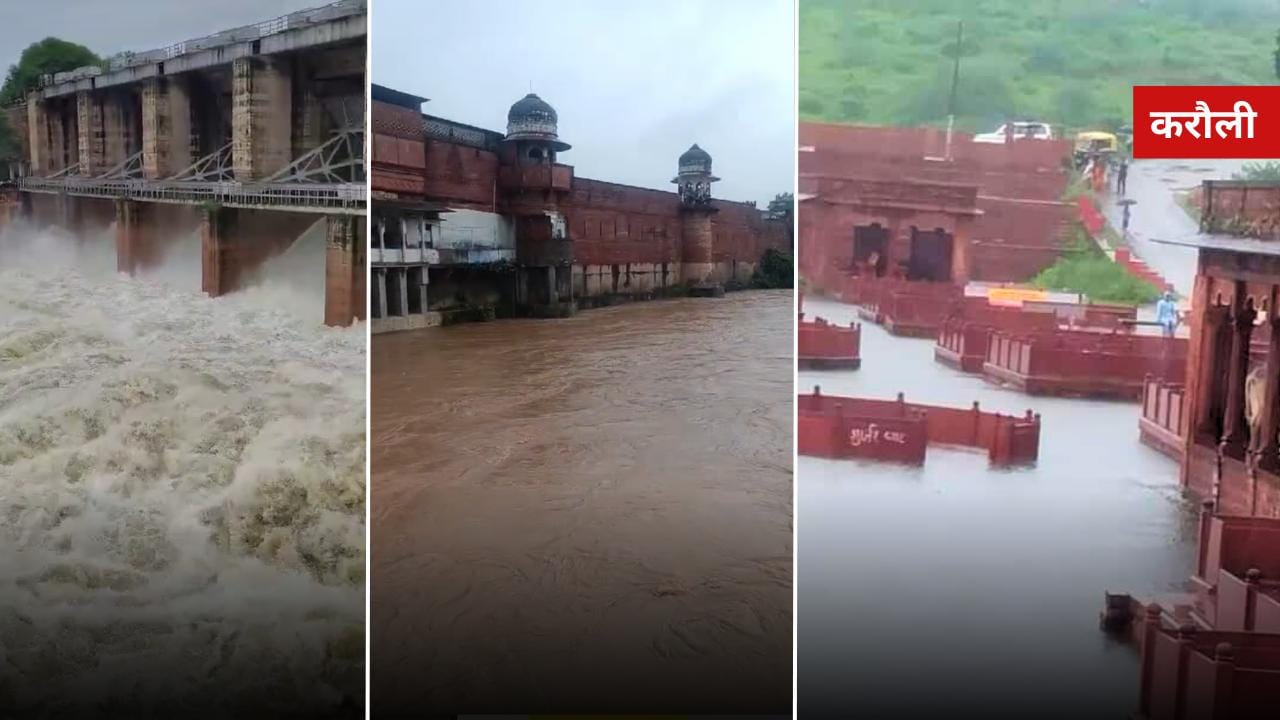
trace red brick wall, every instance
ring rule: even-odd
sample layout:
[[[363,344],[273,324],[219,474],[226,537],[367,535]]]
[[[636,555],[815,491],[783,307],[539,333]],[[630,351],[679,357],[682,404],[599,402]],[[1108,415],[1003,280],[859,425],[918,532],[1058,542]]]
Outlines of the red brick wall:
[[[1206,197],[1202,186],[1201,198],[1207,197],[1209,201],[1200,203],[1206,227],[1209,231],[1245,235],[1275,240],[1280,234],[1280,186],[1254,186],[1224,181],[1214,181],[1210,192]]]
[[[420,115],[412,110],[380,102],[373,102],[371,122],[373,128],[372,149],[372,174],[371,183],[373,191],[382,191],[410,195],[422,195],[425,191],[425,148]]]
[[[977,218],[971,236],[975,240],[971,256],[971,278],[980,281],[1027,281],[1057,259],[1064,241],[1066,225],[1073,209],[1069,204],[1050,204],[988,199],[981,201],[984,213]]]
[[[460,207],[497,212],[518,210],[522,214],[537,212],[539,205],[530,206],[530,193],[506,194],[498,182],[501,164],[498,153],[425,136],[420,113],[385,103],[374,102],[372,115],[373,137],[373,189],[411,195],[419,195]],[[677,193],[573,177],[569,193],[557,193],[546,200],[545,208],[563,213],[574,248],[575,263],[582,265],[679,262],[681,253],[681,205]],[[762,221],[758,210],[744,203],[717,201],[713,225],[713,258],[718,262],[735,260],[755,263],[767,248],[789,249],[791,245],[788,222]]]
[[[676,193],[575,177],[572,191],[560,208],[564,212],[574,244],[575,261],[580,265],[678,262],[681,258],[682,236],[681,204]],[[789,223],[761,219],[759,210],[747,204],[716,200],[712,226],[712,258],[714,262],[757,262],[767,247],[790,249]]]
[[[714,206],[720,211],[714,215],[712,223],[713,241],[712,262],[743,261],[753,263],[758,261],[767,248],[772,248],[789,252],[791,248],[790,221],[763,220],[758,209],[746,204],[717,201]]]
[[[925,156],[941,156],[944,151],[944,131],[931,128],[893,128],[801,123],[800,144],[814,149],[799,153],[802,192],[837,198],[843,192],[882,198],[886,204],[953,205],[962,201],[961,187],[976,187],[976,207],[982,211],[967,234],[973,244],[969,262],[969,278],[982,281],[1026,281],[1058,257],[1071,207],[1060,202],[1070,177],[1062,164],[1071,152],[1070,141],[1016,141],[1011,145],[974,143],[968,134],[957,133],[953,139],[952,162],[925,161]],[[801,270],[814,282],[843,251],[851,215],[859,214],[853,211],[832,211],[831,206],[818,202],[805,204],[806,209],[829,216],[809,219],[801,212]],[[805,232],[825,233],[838,247],[824,249],[820,241],[805,238]],[[929,220],[906,217],[903,222],[925,226],[937,224]]]
[[[680,260],[681,237],[680,203],[677,194],[575,177],[572,191],[561,206],[574,247],[575,263],[582,265],[610,265],[615,264],[676,262]]]
[[[498,159],[495,153],[472,147],[431,139],[426,140],[426,182],[425,193],[428,198],[478,210],[493,210],[495,203],[501,201],[497,194]]]

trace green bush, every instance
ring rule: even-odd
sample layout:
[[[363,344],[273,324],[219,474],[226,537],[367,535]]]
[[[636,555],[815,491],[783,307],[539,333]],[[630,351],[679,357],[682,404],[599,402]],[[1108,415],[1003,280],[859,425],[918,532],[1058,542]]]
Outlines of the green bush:
[[[1136,305],[1151,303],[1158,299],[1161,293],[1159,288],[1130,274],[1125,268],[1111,260],[1092,245],[1083,243],[1077,239],[1053,265],[1040,272],[1032,281],[1033,286],[1048,290],[1082,293],[1092,301]]]
[[[769,248],[765,252],[757,266],[752,278],[752,286],[760,289],[783,288],[792,288],[794,284],[794,269],[792,257],[773,248]]]

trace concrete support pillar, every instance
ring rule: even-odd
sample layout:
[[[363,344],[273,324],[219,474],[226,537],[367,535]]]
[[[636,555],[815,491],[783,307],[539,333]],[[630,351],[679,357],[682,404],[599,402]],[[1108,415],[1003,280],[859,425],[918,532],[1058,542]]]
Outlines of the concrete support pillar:
[[[683,283],[691,287],[710,284],[713,270],[713,239],[712,218],[715,211],[708,208],[685,208],[682,212],[682,238],[681,279]]]
[[[57,196],[58,226],[72,235],[79,235],[84,230],[85,224],[83,216],[83,208],[79,198],[63,193]]]
[[[20,193],[7,191],[0,194],[0,234],[21,215],[22,207],[19,197]]]
[[[292,154],[294,158],[300,156],[324,143],[327,139],[325,131],[324,109],[314,89],[314,83],[299,82],[294,93],[295,110],[293,114],[293,125]]]
[[[202,268],[202,291],[212,297],[218,297],[230,292],[238,281],[237,273],[234,264],[234,242],[237,214],[233,209],[217,207],[204,209],[201,224]]]
[[[169,177],[191,165],[194,160],[191,153],[191,140],[190,99],[186,81],[179,77],[159,77],[147,80],[142,89],[142,174],[147,179],[154,180]]]
[[[132,144],[130,138],[132,131],[130,120],[134,98],[130,91],[108,92],[101,99],[103,146],[102,156],[103,172],[123,162],[129,157]]]
[[[373,270],[374,291],[375,295],[372,299],[374,306],[374,317],[383,318],[387,317],[387,306],[386,275],[385,270],[381,269]]]
[[[117,271],[134,275],[138,270],[157,265],[162,255],[162,248],[160,242],[161,228],[155,216],[156,207],[152,204],[128,200],[117,200],[116,205],[116,231]]]
[[[50,169],[49,144],[50,146],[48,119],[45,104],[37,93],[32,93],[27,96],[26,104],[28,139],[28,143],[30,150],[29,165],[29,172],[35,176],[48,175]]]
[[[243,182],[262,179],[282,169],[291,162],[292,132],[292,98],[291,67],[287,59],[255,57],[237,58],[233,64],[233,100],[232,119],[233,163],[237,179]]]
[[[69,155],[66,145],[67,140],[66,136],[65,121],[61,107],[53,105],[46,114],[46,121],[48,125],[49,155],[49,163],[46,174],[55,173],[67,167],[67,159]]]
[[[365,319],[366,295],[365,279],[366,275],[366,256],[365,219],[353,216],[340,216],[327,218],[326,261],[325,324],[331,326],[347,326]]]
[[[400,314],[405,316],[409,315],[409,280],[407,268],[401,267],[396,269],[398,279],[396,284],[399,295],[399,304]]]
[[[78,148],[80,163],[80,174],[87,176],[99,175],[107,169],[104,156],[104,132],[101,106],[95,100],[91,91],[78,91],[76,97]]]

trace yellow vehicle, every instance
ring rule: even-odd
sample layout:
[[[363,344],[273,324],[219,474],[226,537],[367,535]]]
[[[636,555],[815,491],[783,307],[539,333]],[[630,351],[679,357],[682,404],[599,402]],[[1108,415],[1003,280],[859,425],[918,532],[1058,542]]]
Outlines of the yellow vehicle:
[[[1080,132],[1075,137],[1074,150],[1074,157],[1078,167],[1083,166],[1089,156],[1094,155],[1106,158],[1117,152],[1119,145],[1115,134],[1097,131]]]

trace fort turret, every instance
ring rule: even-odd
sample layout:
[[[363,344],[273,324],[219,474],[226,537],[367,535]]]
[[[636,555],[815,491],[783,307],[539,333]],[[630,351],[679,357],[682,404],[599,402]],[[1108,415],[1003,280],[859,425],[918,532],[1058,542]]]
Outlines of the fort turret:
[[[558,136],[558,117],[554,108],[534,93],[530,93],[512,105],[508,112],[507,131],[504,142],[515,144],[517,162],[522,165],[550,165],[556,162],[557,153],[570,149],[570,145],[560,140]]]
[[[713,227],[712,218],[716,211],[711,198],[711,184],[719,179],[712,174],[712,156],[695,143],[678,158],[678,175],[671,181],[677,185],[682,208],[681,214],[682,226],[681,279],[689,288],[691,293],[701,295],[717,295],[723,293],[723,286],[713,278]]]

